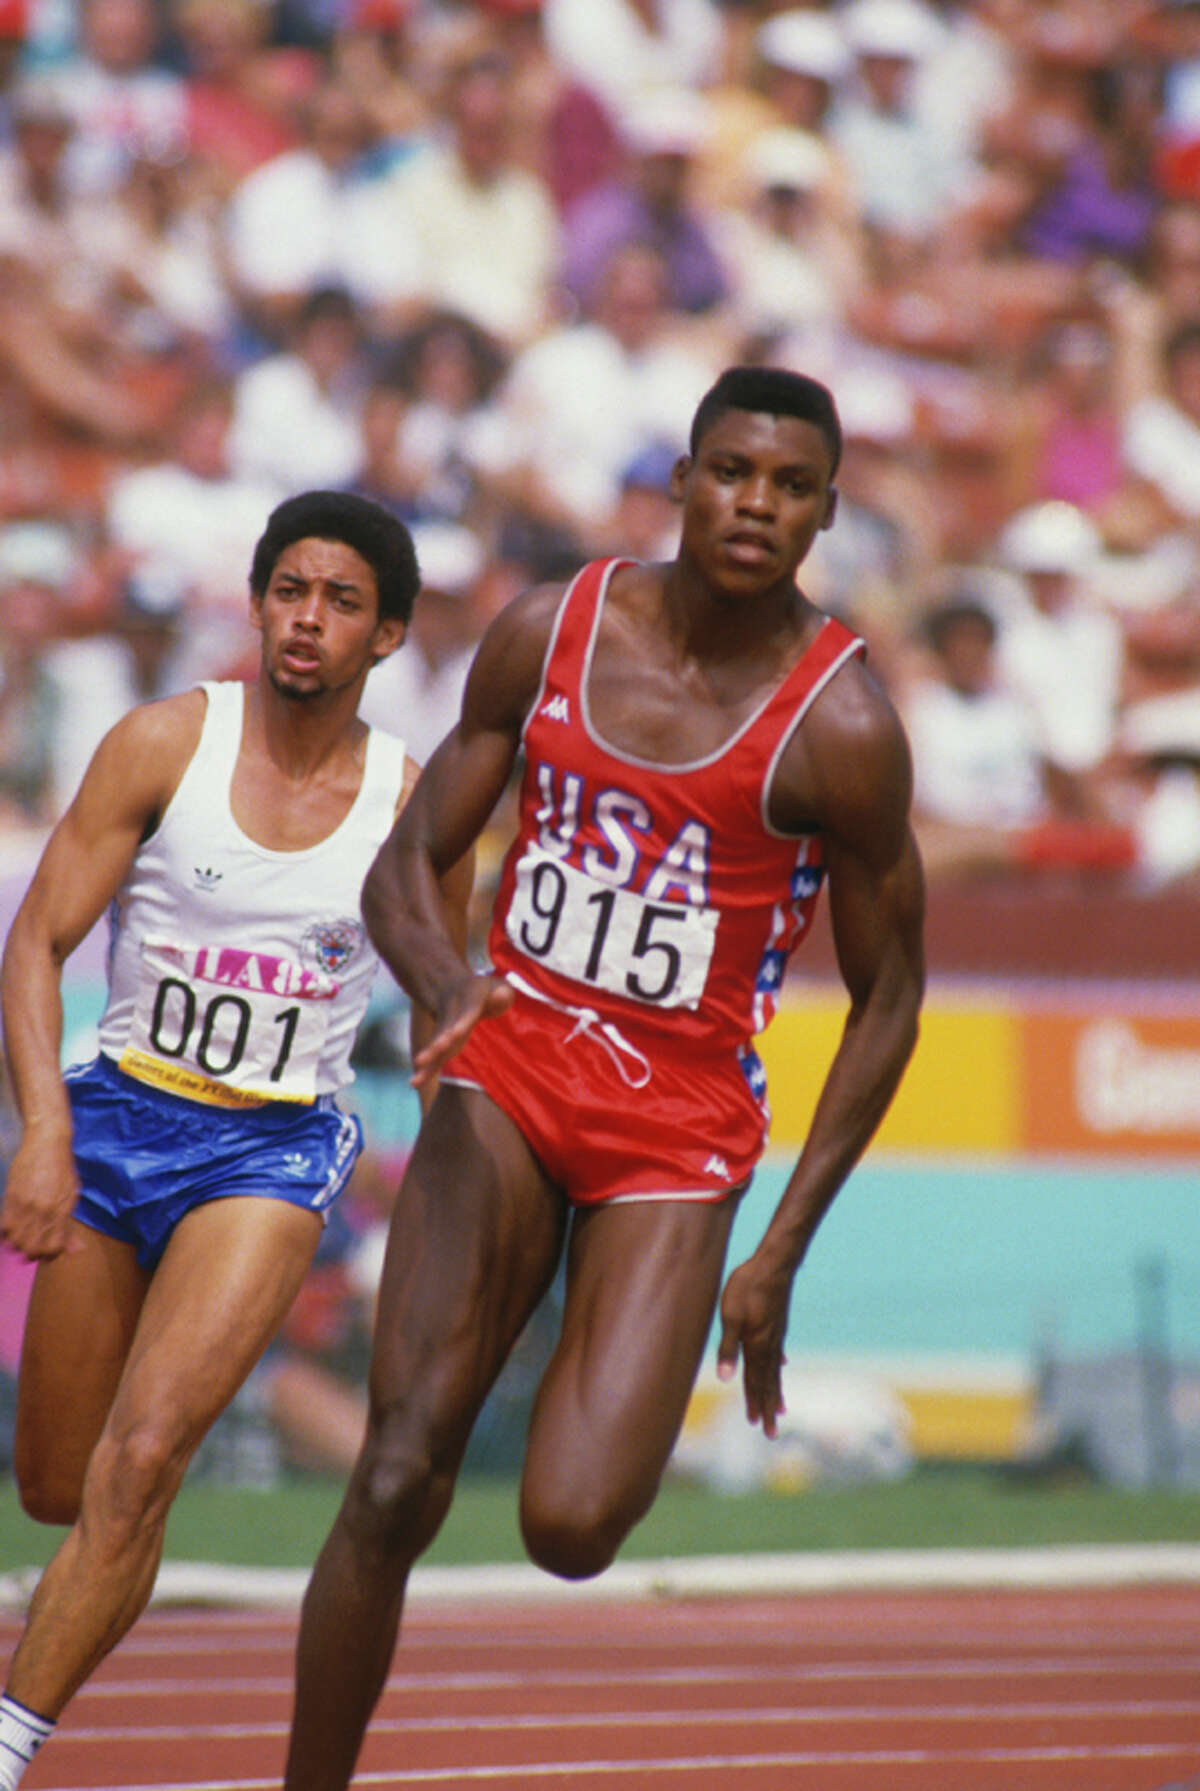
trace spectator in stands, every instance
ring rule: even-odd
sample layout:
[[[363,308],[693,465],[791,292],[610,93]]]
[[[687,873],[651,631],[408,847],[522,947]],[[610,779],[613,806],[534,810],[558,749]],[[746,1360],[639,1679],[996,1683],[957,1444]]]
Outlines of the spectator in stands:
[[[62,729],[57,690],[48,665],[48,655],[60,635],[62,594],[74,570],[74,553],[63,529],[39,522],[11,525],[0,533],[0,834],[7,838],[23,829],[45,830],[55,818],[61,793],[56,775],[56,754]]]
[[[1157,602],[1125,616],[1126,684],[1116,743],[1131,786],[1129,806],[1138,832],[1142,870],[1154,885],[1195,875],[1200,866],[1200,557],[1192,541],[1188,578]]]
[[[1089,307],[1055,319],[1038,336],[1029,359],[1020,414],[1021,431],[1027,445],[1020,456],[1029,473],[1027,500],[1062,499],[1101,519],[1107,505],[1120,494],[1127,478],[1122,449],[1122,417],[1117,362],[1117,346],[1111,324],[1102,307]]]
[[[1019,511],[1003,530],[998,544],[1000,564],[1018,579],[1019,599],[1002,619],[996,657],[1001,677],[1030,713],[1057,809],[1086,819],[1105,815],[1103,776],[1114,744],[1123,665],[1123,644],[1119,621],[1097,593],[1095,579],[1102,542],[1096,526],[1078,508],[1054,499]]]
[[[216,210],[206,189],[208,172],[193,156],[157,155],[147,152],[133,157],[122,185],[106,203],[86,206],[79,230],[80,249],[107,280],[123,330],[132,339],[163,358],[178,356],[185,364],[184,373],[196,362],[207,362],[230,353],[238,318],[225,280]]]
[[[474,519],[481,508],[479,485],[474,470],[484,436],[492,425],[488,407],[509,362],[504,350],[470,320],[454,312],[436,310],[428,314],[397,346],[409,401],[399,421],[398,451],[420,482],[422,507],[429,515],[458,520]]]
[[[239,478],[274,486],[281,496],[305,489],[348,486],[358,475],[363,462],[362,411],[367,385],[367,367],[360,315],[352,297],[343,287],[316,287],[304,298],[286,346],[246,367],[236,378],[234,417],[229,449],[232,466]]]
[[[87,277],[87,267],[79,268],[75,236],[85,207],[72,190],[66,161],[76,133],[76,124],[62,96],[59,83],[47,75],[27,76],[15,85],[9,97],[11,136],[0,148],[0,253],[40,272],[52,290],[59,285],[76,265],[76,279]]]
[[[845,324],[845,295],[862,275],[853,237],[848,241],[830,210],[828,180],[831,164],[827,148],[815,134],[781,125],[755,135],[746,151],[743,186],[737,201],[715,218],[715,238],[731,281],[730,307],[746,340],[788,337],[790,355],[800,366],[833,365],[834,339]]]
[[[389,159],[403,154],[407,147],[426,136],[432,127],[434,107],[428,72],[418,54],[419,0],[347,0],[327,49],[329,66],[335,78],[354,92],[367,113],[371,134]]]
[[[922,241],[946,227],[948,213],[965,203],[972,170],[954,133],[916,108],[915,87],[919,64],[936,50],[942,38],[936,16],[922,0],[854,0],[844,13],[844,30],[855,61],[855,79],[840,91],[830,116],[829,135],[847,163],[856,203],[869,230]]]
[[[1024,10],[1023,0],[937,0],[936,9],[941,30],[937,42],[919,63],[914,80],[913,103],[918,114],[930,121],[938,132],[957,145],[957,157],[973,164],[986,157],[990,123],[1011,104],[1020,62],[1020,16]]]
[[[622,472],[619,495],[612,520],[611,533],[612,551],[649,563],[670,559],[678,546],[680,523],[679,508],[670,491],[671,474],[679,455],[678,443],[661,441],[650,443],[636,454]]]
[[[621,248],[606,268],[592,313],[537,340],[516,357],[495,399],[496,430],[489,446],[493,458],[479,469],[496,497],[581,543],[599,534],[606,539],[624,468],[640,448],[659,438],[685,443],[690,412],[715,375],[715,366],[677,338],[677,317],[667,306],[668,273],[660,255],[650,247]]]
[[[422,765],[457,720],[464,683],[483,627],[472,598],[484,570],[484,555],[477,537],[460,523],[427,522],[414,524],[412,532],[421,574],[421,592],[401,649],[370,672],[358,712],[370,724],[403,736],[413,757]]]
[[[542,0],[477,0],[498,49],[512,69],[513,153],[518,163],[541,176],[561,216],[588,191],[617,174],[624,158],[616,121],[595,91],[554,60],[546,43]]]
[[[387,366],[367,385],[360,412],[360,463],[356,475],[344,488],[383,506],[409,525],[427,512],[422,470],[406,456],[401,438],[404,420],[410,407],[409,393],[398,371]]]
[[[257,167],[298,146],[300,139],[295,112],[303,97],[315,85],[318,70],[311,53],[270,43],[271,9],[259,0],[178,0],[173,16],[184,85],[187,142],[192,155],[205,170],[210,189],[223,200]]]
[[[710,96],[713,125],[707,150],[701,157],[697,185],[709,204],[719,209],[740,203],[745,197],[744,175],[755,140],[764,132],[797,131],[821,140],[828,160],[822,180],[823,207],[850,244],[860,232],[846,162],[829,137],[828,124],[833,101],[853,66],[839,16],[798,6],[770,14],[756,26],[750,44],[749,70],[721,83]]]
[[[923,632],[929,656],[902,696],[901,708],[914,758],[914,825],[929,876],[1018,866],[1023,832],[1049,811],[1042,764],[1032,720],[1021,701],[998,685],[995,662],[996,620],[987,606],[964,591],[939,604],[925,617]]]
[[[1067,150],[1034,201],[1018,232],[1019,245],[1040,258],[1073,261],[1104,256],[1137,268],[1145,258],[1161,196],[1152,171],[1151,121],[1141,129],[1132,128],[1129,114],[1140,101],[1145,70],[1135,63],[1086,70],[1087,129]]]
[[[70,430],[93,445],[100,458],[89,485],[102,479],[105,457],[146,443],[162,420],[160,404],[164,368],[136,330],[125,329],[124,292],[114,270],[96,252],[98,234],[109,215],[109,195],[86,200],[71,190],[65,159],[77,132],[56,80],[41,74],[22,79],[11,95],[13,142],[0,151],[0,375],[12,384],[8,402],[27,439]]]
[[[1166,341],[1161,354],[1162,389],[1139,398],[1129,409],[1123,438],[1123,450],[1128,469],[1157,490],[1171,519],[1193,523],[1200,518],[1200,293],[1195,314],[1178,326]]]
[[[817,135],[826,134],[832,104],[853,70],[853,57],[846,38],[841,15],[799,6],[769,14],[756,32],[754,46],[761,68],[760,82],[770,111],[763,123],[781,124]]]
[[[385,183],[369,152],[373,149],[372,121],[352,89],[327,78],[301,104],[296,115],[302,142],[256,167],[235,186],[223,221],[233,292],[258,340],[250,345],[250,353],[281,345],[315,287],[339,284],[392,319],[419,293],[425,269],[405,232],[390,230],[381,211]]]
[[[1157,212],[1150,238],[1145,280],[1158,308],[1160,338],[1165,340],[1175,325],[1197,312],[1197,294],[1200,290],[1200,184],[1198,180],[1195,197],[1166,204]]]
[[[387,182],[386,207],[379,223],[391,244],[402,235],[420,261],[419,292],[427,307],[454,310],[510,349],[534,339],[550,319],[551,288],[560,260],[559,218],[548,188],[540,176],[518,162],[513,152],[511,71],[500,56],[469,55],[449,68],[446,86],[446,138],[436,137],[405,161]]]
[[[597,283],[616,250],[635,244],[650,244],[658,250],[667,269],[669,306],[688,313],[707,313],[726,298],[729,284],[706,217],[691,201],[689,180],[708,129],[708,111],[702,96],[677,87],[639,94],[620,114],[620,131],[629,153],[629,165],[620,175],[593,189],[567,212],[564,224],[564,282],[584,310],[594,307]]]
[[[902,642],[909,634],[918,592],[927,587],[935,572],[937,551],[936,515],[927,496],[921,458],[918,408],[905,379],[878,366],[844,372],[838,387],[838,407],[843,435],[843,456],[839,467],[837,527],[818,538],[806,563],[806,588],[820,606],[833,612],[865,638],[876,673],[889,683]]]
[[[705,88],[720,74],[725,38],[721,7],[713,0],[543,0],[543,27],[548,48],[556,64],[567,76],[592,90],[612,118],[618,118],[625,105],[640,92],[662,87]]]
[[[29,6],[26,0],[0,0],[0,137],[4,134],[6,121],[5,97],[13,84],[24,52],[29,25]]]
[[[230,448],[235,413],[232,382],[216,376],[199,381],[181,397],[160,458],[129,470],[113,482],[104,514],[105,532],[118,566],[117,589],[133,576],[145,594],[157,592],[159,610],[181,608],[186,619],[176,676],[179,686],[193,679],[227,675],[248,649],[244,589],[247,557],[280,493],[277,484],[236,469]]]
[[[186,106],[181,80],[166,67],[163,17],[153,0],[78,0],[78,41],[73,55],[56,75],[60,93],[74,123],[69,172],[74,190],[93,195],[113,192],[122,182],[132,157],[182,151],[186,140]]]
[[[1130,827],[1062,809],[1055,800],[1055,778],[1044,760],[1036,721],[1025,702],[1005,685],[996,660],[997,623],[988,606],[963,589],[933,609],[924,621],[924,637],[930,653],[922,672],[908,684],[902,703],[914,764],[914,826],[930,878],[991,872],[1110,874],[1129,870],[1137,861],[1138,844]]]
[[[1171,198],[1200,197],[1200,0],[1157,0],[1138,21],[1140,37],[1148,53],[1157,57],[1163,70],[1163,104],[1155,141],[1157,176],[1164,192]]]

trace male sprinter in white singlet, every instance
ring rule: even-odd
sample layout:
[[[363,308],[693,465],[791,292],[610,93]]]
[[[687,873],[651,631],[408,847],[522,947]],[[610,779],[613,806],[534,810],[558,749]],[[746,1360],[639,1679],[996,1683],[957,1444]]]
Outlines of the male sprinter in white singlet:
[[[309,1267],[329,1205],[347,1181],[362,1144],[359,1123],[337,1105],[377,961],[358,914],[362,879],[418,774],[400,739],[367,728],[356,713],[369,668],[401,644],[420,581],[412,540],[394,516],[359,497],[315,491],[287,500],[271,514],[250,568],[250,621],[263,636],[258,683],[214,684],[132,710],[104,739],[44,855],[9,935],[2,968],[5,1045],[24,1131],[5,1186],[0,1231],[10,1246],[38,1262],[21,1363],[15,1466],[24,1508],[39,1520],[73,1526],[39,1582],[0,1704],[0,1788],[11,1791],[68,1700],[141,1613],[154,1583],[168,1510],[194,1450],[271,1341]],[[96,1061],[61,1074],[61,964],[108,907],[113,928],[109,988]],[[456,870],[446,891],[465,934],[465,877]]]

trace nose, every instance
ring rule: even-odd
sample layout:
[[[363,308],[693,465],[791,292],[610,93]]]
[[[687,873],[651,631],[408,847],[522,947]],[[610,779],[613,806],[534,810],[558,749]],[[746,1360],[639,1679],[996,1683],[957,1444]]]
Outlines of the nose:
[[[773,507],[773,488],[768,475],[749,475],[742,483],[738,493],[739,508],[757,514],[770,513]]]
[[[323,608],[320,596],[316,591],[310,591],[297,603],[293,611],[293,619],[296,625],[310,631],[319,631],[322,623]]]

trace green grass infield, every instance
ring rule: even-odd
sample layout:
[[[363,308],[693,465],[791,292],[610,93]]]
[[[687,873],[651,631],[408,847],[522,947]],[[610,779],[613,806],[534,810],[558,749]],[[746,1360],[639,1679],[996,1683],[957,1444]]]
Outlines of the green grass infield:
[[[1031,1484],[988,1468],[924,1466],[895,1483],[723,1496],[676,1480],[667,1481],[652,1511],[627,1542],[621,1558],[632,1561],[694,1556],[889,1549],[985,1549],[1081,1544],[1200,1543],[1200,1489],[1121,1489],[1070,1478],[1054,1484]],[[201,1481],[186,1482],[169,1519],[166,1550],[168,1561],[210,1562],[241,1567],[310,1567],[336,1514],[341,1484],[317,1477],[290,1477],[264,1491]],[[525,1559],[516,1523],[516,1487],[511,1479],[477,1475],[462,1482],[448,1520],[425,1561],[447,1566],[518,1562]],[[0,1574],[42,1565],[54,1551],[63,1532],[36,1525],[21,1512],[12,1482],[0,1482]]]

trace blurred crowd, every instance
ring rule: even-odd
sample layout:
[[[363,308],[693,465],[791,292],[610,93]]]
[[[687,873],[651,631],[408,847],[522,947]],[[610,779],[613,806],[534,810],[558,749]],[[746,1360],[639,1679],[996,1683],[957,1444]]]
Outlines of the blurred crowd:
[[[672,552],[677,517],[666,486],[697,400],[723,365],[783,363],[829,382],[847,433],[838,518],[802,574],[808,595],[861,630],[913,738],[919,828],[931,877],[1102,876],[1153,889],[1200,875],[1200,0],[390,0],[0,0],[0,839],[36,839],[61,810],[101,732],[132,702],[253,665],[244,609],[250,550],[274,501],[309,485],[352,488],[393,507],[414,529],[426,586],[405,649],[370,677],[364,711],[426,754],[451,721],[474,641],[514,591],[610,550],[651,559]]]

